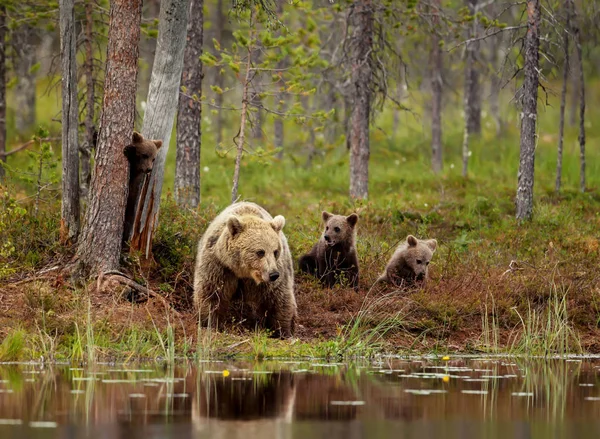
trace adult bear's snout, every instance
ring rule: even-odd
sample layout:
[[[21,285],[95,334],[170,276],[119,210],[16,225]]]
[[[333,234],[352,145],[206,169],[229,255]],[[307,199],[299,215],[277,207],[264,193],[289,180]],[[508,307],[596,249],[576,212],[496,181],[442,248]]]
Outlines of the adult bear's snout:
[[[269,280],[272,282],[276,281],[280,276],[280,273],[276,271],[269,273]]]

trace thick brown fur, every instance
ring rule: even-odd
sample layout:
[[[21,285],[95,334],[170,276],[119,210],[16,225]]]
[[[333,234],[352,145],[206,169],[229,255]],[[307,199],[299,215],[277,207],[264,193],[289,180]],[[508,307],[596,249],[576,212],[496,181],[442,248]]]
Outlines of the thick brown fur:
[[[297,313],[294,291],[293,263],[286,237],[281,231],[285,223],[285,218],[279,215],[274,218],[264,209],[255,203],[240,202],[231,205],[224,210],[213,220],[200,240],[197,254],[194,281],[194,302],[200,313],[201,322],[218,327],[231,318],[234,303],[242,307],[241,314],[247,323],[270,328],[275,336],[288,337],[293,335]]]
[[[309,252],[300,258],[299,263],[300,270],[317,276],[325,286],[331,287],[338,283],[346,283],[356,289],[358,288],[359,274],[359,264],[355,246],[356,236],[356,224],[358,220],[358,215],[354,213],[348,216],[336,215],[323,211],[322,217],[325,227],[322,236]]]
[[[378,278],[377,282],[386,282],[398,287],[405,287],[414,285],[418,282],[422,282],[426,281],[428,272],[428,266],[437,247],[437,242],[435,239],[423,240],[418,239],[412,235],[409,235],[404,243],[400,244],[394,253],[381,276]]]
[[[131,237],[139,197],[143,181],[152,170],[155,159],[162,144],[162,140],[153,140],[145,139],[141,134],[134,131],[131,144],[126,146],[123,151],[128,160],[130,165],[129,180],[129,189],[126,208],[123,237],[123,242],[127,242]]]

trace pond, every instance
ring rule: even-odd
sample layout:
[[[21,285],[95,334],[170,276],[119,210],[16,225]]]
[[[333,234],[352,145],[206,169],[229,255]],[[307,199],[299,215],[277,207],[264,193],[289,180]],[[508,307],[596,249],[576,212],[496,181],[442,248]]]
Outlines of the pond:
[[[281,438],[338,439],[391,437],[400,438],[600,438],[600,359],[453,358],[448,359],[415,357],[406,359],[389,358],[357,363],[328,363],[319,361],[205,362],[168,367],[155,364],[122,365],[100,364],[83,368],[66,365],[0,364],[0,438]]]

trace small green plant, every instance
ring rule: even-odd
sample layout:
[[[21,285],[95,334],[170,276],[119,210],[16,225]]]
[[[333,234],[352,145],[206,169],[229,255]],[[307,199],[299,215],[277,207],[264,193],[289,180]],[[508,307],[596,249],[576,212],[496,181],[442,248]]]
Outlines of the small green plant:
[[[27,333],[22,329],[14,329],[7,334],[0,346],[0,361],[18,361],[26,358],[25,352]]]

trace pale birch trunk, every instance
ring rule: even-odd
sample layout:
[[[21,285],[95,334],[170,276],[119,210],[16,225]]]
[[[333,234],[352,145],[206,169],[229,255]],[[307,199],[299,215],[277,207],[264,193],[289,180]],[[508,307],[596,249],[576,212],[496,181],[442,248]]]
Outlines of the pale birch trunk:
[[[160,9],[157,48],[155,55],[142,129],[142,133],[145,138],[163,140],[163,145],[159,150],[150,177],[146,178],[140,193],[131,239],[131,249],[142,251],[148,259],[150,255],[152,240],[158,224],[158,217],[164,174],[166,157],[169,147],[170,139],[177,107],[183,64],[189,6],[189,0],[162,0]]]

